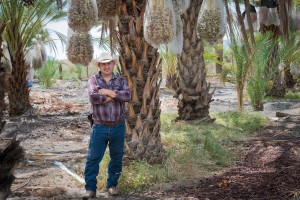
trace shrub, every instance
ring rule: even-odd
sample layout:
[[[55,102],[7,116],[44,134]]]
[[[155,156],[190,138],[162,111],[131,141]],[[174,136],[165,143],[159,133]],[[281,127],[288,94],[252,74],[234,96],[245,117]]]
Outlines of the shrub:
[[[41,68],[37,71],[37,75],[39,79],[42,86],[46,88],[47,88],[51,87],[53,82],[56,71],[58,67],[58,65],[55,60],[55,59],[52,58],[48,60],[43,64],[42,68]]]

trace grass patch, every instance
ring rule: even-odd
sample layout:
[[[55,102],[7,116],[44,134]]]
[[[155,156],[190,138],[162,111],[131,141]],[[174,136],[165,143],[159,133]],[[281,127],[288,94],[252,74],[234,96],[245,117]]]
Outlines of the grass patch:
[[[256,113],[248,112],[228,111],[230,112],[222,112],[217,114],[216,117],[217,118],[216,123],[221,124],[227,127],[242,130],[240,131],[245,131],[245,133],[255,131],[259,128],[268,123],[268,120],[264,117]]]
[[[189,178],[205,177],[209,176],[222,169],[229,166],[234,162],[236,153],[240,147],[232,146],[232,141],[243,140],[253,132],[267,123],[266,119],[257,114],[238,112],[225,112],[221,113],[217,113],[213,116],[217,118],[216,123],[210,124],[206,124],[202,123],[198,124],[183,121],[175,122],[176,114],[161,114],[161,132],[162,142],[166,151],[167,157],[166,162],[162,165],[150,165],[143,161],[132,162],[129,166],[124,166],[122,175],[118,187],[121,193],[125,194],[131,192],[142,191],[152,185],[165,182],[177,181]],[[107,152],[100,166],[101,173],[98,177],[98,189],[105,189],[107,174],[107,168],[109,160]]]
[[[295,92],[295,93],[291,91],[287,92],[289,93],[286,93],[285,98],[287,99],[300,100],[300,93]]]

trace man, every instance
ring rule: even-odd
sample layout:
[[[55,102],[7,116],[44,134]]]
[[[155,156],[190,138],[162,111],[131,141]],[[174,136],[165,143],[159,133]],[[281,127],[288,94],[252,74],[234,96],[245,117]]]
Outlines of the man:
[[[101,162],[107,146],[109,147],[110,159],[108,170],[107,188],[110,195],[117,195],[118,193],[116,189],[117,184],[122,171],[122,162],[124,151],[125,129],[125,124],[124,120],[125,114],[125,102],[131,99],[130,90],[124,77],[117,76],[113,73],[115,61],[107,51],[100,54],[97,66],[100,70],[99,74],[91,76],[88,81],[88,92],[93,111],[93,124],[91,133],[87,160],[84,174],[86,183],[85,187],[86,191],[84,198],[85,199],[96,197],[97,182],[96,178],[99,172],[99,163]]]

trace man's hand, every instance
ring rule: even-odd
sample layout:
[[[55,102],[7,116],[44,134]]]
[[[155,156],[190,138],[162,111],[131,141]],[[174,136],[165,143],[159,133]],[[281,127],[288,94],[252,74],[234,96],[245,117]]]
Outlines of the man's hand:
[[[107,95],[107,99],[103,102],[104,104],[109,102],[113,100],[113,98],[112,98],[108,96]]]
[[[116,97],[116,93],[112,90],[104,89],[100,89],[98,92],[99,94],[104,95],[109,97],[114,98]]]

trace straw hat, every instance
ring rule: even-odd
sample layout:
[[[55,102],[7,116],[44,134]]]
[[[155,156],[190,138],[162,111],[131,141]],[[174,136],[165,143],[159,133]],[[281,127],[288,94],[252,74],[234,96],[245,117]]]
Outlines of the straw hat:
[[[111,56],[110,52],[102,52],[97,59],[93,60],[92,63],[93,65],[98,66],[99,63],[107,63],[111,61],[117,62],[116,61],[116,59]]]

